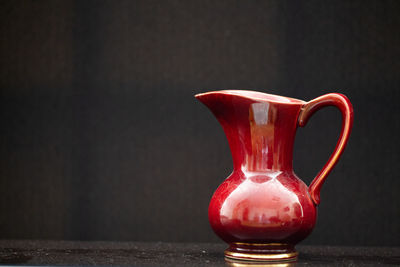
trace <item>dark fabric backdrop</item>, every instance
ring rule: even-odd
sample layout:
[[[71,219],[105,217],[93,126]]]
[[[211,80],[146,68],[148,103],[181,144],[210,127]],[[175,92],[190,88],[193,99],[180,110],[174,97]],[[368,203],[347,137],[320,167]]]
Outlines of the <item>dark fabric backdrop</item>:
[[[354,105],[355,115],[353,132],[344,155],[323,188],[317,226],[305,243],[339,245],[400,245],[399,145],[400,127],[399,111],[400,83],[400,1],[91,1],[38,1],[0,1],[0,143],[0,238],[168,241],[218,241],[208,224],[207,211],[209,199],[214,191],[232,169],[231,157],[222,129],[209,111],[192,96],[196,93],[217,89],[251,89],[308,100],[329,92],[345,93]],[[332,107],[317,113],[304,129],[299,129],[295,143],[294,167],[297,174],[309,183],[328,158],[335,145],[341,123],[340,113]]]

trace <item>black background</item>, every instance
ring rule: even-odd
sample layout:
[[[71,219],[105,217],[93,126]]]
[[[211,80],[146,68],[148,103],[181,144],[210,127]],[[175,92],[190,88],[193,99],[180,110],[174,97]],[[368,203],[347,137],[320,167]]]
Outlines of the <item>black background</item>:
[[[354,105],[354,129],[345,153],[323,187],[317,227],[305,243],[339,245],[400,245],[399,147],[400,23],[400,1],[74,1],[4,1],[0,2],[0,123],[0,239],[56,239],[218,242],[208,224],[207,209],[212,193],[232,169],[231,157],[222,129],[208,110],[192,96],[196,93],[217,89],[250,89],[308,100],[329,92],[340,92],[348,96]],[[335,145],[341,125],[340,113],[333,108],[326,108],[313,116],[306,128],[299,129],[295,143],[294,167],[297,174],[309,183],[328,158]]]

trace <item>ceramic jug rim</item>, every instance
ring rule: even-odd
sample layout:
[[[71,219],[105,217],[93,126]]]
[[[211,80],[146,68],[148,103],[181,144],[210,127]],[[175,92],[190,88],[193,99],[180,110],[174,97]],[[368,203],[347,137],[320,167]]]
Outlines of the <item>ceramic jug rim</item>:
[[[219,90],[196,94],[195,97],[199,97],[214,94],[233,95],[254,100],[279,103],[282,104],[305,104],[306,102],[302,100],[294,98],[261,92],[249,90],[235,90],[231,89],[233,90]]]

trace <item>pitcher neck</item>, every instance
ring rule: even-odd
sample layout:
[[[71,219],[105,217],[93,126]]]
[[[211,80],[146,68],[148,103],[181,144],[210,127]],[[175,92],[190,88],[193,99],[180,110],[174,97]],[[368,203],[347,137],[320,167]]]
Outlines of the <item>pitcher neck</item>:
[[[297,127],[297,120],[303,101],[288,98],[287,102],[276,100],[279,96],[266,95],[266,97],[260,93],[254,97],[254,93],[246,94],[215,93],[197,96],[203,103],[207,105],[216,117],[222,126],[227,137],[233,158],[234,170],[239,170],[251,172],[274,171],[292,171],[293,146]]]
[[[239,120],[235,123],[229,126],[222,122],[229,144],[231,152],[235,171],[239,170],[249,172],[280,171],[293,171],[293,150],[296,127],[296,113],[295,111],[292,118],[283,118],[281,115],[281,120],[265,124],[258,124],[254,121],[249,121],[247,126],[245,122]]]

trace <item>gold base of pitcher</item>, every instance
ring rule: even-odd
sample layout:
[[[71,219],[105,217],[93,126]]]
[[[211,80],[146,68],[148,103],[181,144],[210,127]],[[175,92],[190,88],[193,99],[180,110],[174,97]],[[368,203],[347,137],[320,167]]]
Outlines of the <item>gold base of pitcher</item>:
[[[293,262],[297,261],[298,252],[294,248],[294,246],[286,244],[274,243],[261,244],[257,243],[241,243],[237,242],[235,243],[231,243],[229,248],[225,250],[225,256],[228,262],[234,260],[235,263],[253,262],[276,263],[284,263]]]
[[[296,262],[273,262],[253,261],[237,260],[231,259],[226,257],[225,260],[227,266],[234,267],[294,267],[296,266]]]

